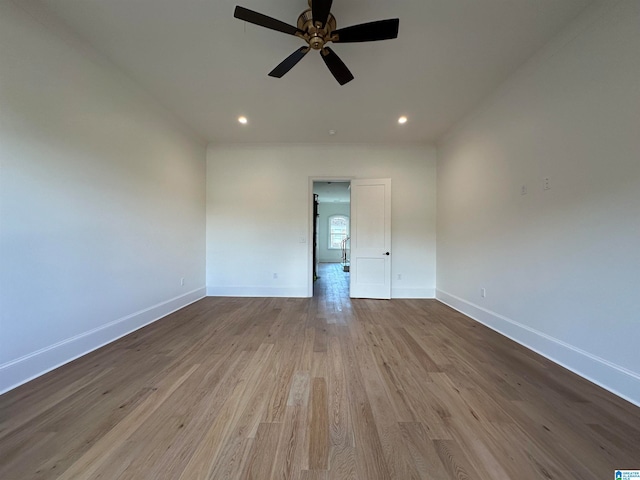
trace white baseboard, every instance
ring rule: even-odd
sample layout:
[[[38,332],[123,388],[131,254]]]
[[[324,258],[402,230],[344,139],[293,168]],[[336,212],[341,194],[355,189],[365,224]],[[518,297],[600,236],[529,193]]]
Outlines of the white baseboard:
[[[607,360],[496,313],[483,308],[456,296],[440,290],[436,290],[436,298],[443,303],[537,353],[618,396],[640,407],[640,374],[613,363]]]
[[[63,365],[164,317],[204,297],[206,288],[202,287],[135,313],[57,343],[16,359],[0,365],[0,394],[4,393]]]
[[[309,297],[306,287],[297,287],[293,286],[287,287],[275,287],[253,286],[246,287],[242,286],[207,286],[207,296],[222,297],[278,297],[301,298]]]
[[[391,294],[391,299],[431,299],[435,298],[436,291],[435,288],[398,288],[392,287]]]

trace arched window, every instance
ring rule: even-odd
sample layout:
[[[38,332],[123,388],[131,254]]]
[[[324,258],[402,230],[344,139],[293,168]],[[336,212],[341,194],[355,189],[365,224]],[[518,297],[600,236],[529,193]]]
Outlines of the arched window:
[[[344,215],[333,215],[329,217],[329,230],[328,249],[341,249],[343,240],[349,236],[349,218]]]

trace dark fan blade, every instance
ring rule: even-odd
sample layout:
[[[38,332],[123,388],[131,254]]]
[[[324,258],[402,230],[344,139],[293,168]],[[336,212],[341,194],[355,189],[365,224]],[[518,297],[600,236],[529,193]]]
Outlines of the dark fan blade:
[[[299,30],[295,27],[273,18],[245,8],[237,5],[234,12],[234,17],[260,26],[274,30],[292,35],[296,35]]]
[[[331,8],[332,4],[332,0],[312,0],[312,15],[314,24],[319,21],[322,25],[323,28],[327,21]]]
[[[330,47],[326,47],[321,51],[321,55],[325,63],[340,85],[343,85],[354,79],[353,75],[342,61]]]
[[[301,47],[288,57],[270,72],[268,75],[272,77],[280,78],[288,72],[310,51],[309,47]]]
[[[340,43],[363,42],[385,40],[397,38],[399,29],[399,19],[384,20],[361,24],[339,29],[331,33],[338,35],[338,39],[333,43]]]

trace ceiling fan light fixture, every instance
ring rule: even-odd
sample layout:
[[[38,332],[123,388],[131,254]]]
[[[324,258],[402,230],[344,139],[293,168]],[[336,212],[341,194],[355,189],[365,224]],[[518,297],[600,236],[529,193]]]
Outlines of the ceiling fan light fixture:
[[[238,118],[238,122],[243,125],[246,125],[248,123],[248,119],[244,116],[239,116]]]
[[[333,0],[308,0],[309,7],[298,16],[297,26],[293,26],[276,19],[237,5],[234,11],[234,17],[247,22],[273,30],[298,37],[306,42],[306,46],[300,48],[294,52],[269,73],[270,77],[280,78],[288,72],[312,49],[320,52],[322,58],[329,70],[340,85],[344,85],[354,79],[353,75],[338,56],[327,44],[331,42],[338,43],[370,42],[398,38],[399,22],[397,18],[377,21],[354,25],[345,28],[337,29],[337,22],[331,11]]]
[[[403,125],[407,123],[408,119],[406,116],[400,116],[398,119],[398,123],[401,125]]]

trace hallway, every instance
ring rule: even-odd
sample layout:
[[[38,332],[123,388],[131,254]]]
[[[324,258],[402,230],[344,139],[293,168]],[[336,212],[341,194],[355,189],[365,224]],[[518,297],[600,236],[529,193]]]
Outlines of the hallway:
[[[352,309],[352,304],[349,295],[349,290],[350,272],[344,272],[342,264],[338,263],[320,263],[318,266],[318,278],[315,283],[314,288],[313,307],[328,324],[346,324]]]

